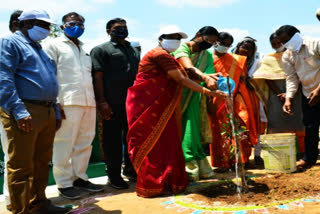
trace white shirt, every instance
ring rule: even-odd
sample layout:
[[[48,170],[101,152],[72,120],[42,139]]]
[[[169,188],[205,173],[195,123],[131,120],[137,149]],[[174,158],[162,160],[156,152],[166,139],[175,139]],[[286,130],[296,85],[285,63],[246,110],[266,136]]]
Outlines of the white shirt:
[[[58,102],[62,105],[67,105],[90,106],[95,107],[96,103],[95,102],[92,78],[91,70],[92,64],[90,56],[82,49],[83,44],[80,40],[79,48],[68,38],[64,34],[63,36],[53,39],[47,41],[43,44],[43,48],[46,52],[55,62],[57,66],[57,76],[59,84],[59,91]]]
[[[320,41],[303,39],[303,44],[298,52],[294,52],[290,50],[286,50],[283,55],[282,58],[283,65],[287,76],[286,81],[286,97],[293,98],[299,86],[300,81],[302,85],[302,89],[304,96],[308,97],[310,93],[318,87],[320,83]]]

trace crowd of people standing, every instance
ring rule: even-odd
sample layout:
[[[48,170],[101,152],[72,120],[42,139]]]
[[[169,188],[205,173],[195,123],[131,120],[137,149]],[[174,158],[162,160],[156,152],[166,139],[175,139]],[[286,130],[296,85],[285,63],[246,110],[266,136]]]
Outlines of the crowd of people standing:
[[[298,136],[299,150],[303,155],[296,165],[300,168],[310,168],[316,163],[318,151],[320,116],[320,41],[302,39],[298,29],[290,25],[284,25],[270,35],[270,42],[275,51],[259,60],[257,42],[253,37],[246,37],[229,52],[234,40],[229,32],[220,32],[212,26],[206,26],[198,30],[189,42],[180,42],[189,36],[175,26],[166,26],[158,35],[158,46],[148,52],[140,59],[140,51],[126,40],[129,34],[126,21],[118,17],[106,22],[106,31],[111,40],[93,48],[89,54],[84,51],[82,42],[79,38],[85,30],[85,18],[76,12],[71,12],[63,16],[60,28],[63,33],[60,37],[43,41],[50,34],[50,25],[55,24],[46,12],[41,10],[25,11],[14,11],[8,24],[13,34],[0,39],[0,95],[1,141],[6,163],[6,173],[4,193],[7,197],[7,209],[15,213],[67,213],[71,209],[52,205],[45,195],[49,172],[49,161],[53,162],[53,174],[60,194],[67,199],[80,199],[81,191],[102,192],[105,186],[91,183],[86,173],[91,153],[91,144],[95,135],[96,111],[103,120],[102,145],[109,185],[116,189],[127,189],[129,185],[122,176],[136,180],[136,194],[142,197],[153,197],[171,192],[177,194],[185,190],[189,181],[214,178],[214,171],[222,173],[232,169],[235,163],[234,142],[221,130],[226,129],[230,117],[227,110],[228,102],[228,93],[223,92],[218,84],[219,80],[227,76],[235,82],[234,89],[231,93],[235,118],[238,127],[243,127],[243,134],[240,141],[241,153],[241,162],[250,167],[249,160],[253,147],[255,164],[262,164],[260,134],[294,132]],[[205,143],[210,145],[211,167],[204,149]],[[208,51],[213,46],[214,52]]]

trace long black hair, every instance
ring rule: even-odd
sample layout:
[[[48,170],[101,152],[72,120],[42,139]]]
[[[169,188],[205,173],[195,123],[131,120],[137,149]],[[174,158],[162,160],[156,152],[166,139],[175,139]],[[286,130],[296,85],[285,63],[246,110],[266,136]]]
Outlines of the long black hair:
[[[204,26],[206,27],[202,27],[196,34],[200,33],[201,36],[205,36],[212,35],[218,36],[219,34],[219,33],[216,28],[215,28],[211,26]],[[191,40],[195,39],[196,37],[195,35]]]
[[[254,49],[253,54],[252,56],[247,58],[247,70],[248,72],[254,63],[256,55],[257,47],[257,46],[254,39],[252,38],[248,38],[248,37],[239,42],[235,48],[234,52],[235,54],[239,54],[239,50],[241,45],[245,43],[249,43],[253,45]]]

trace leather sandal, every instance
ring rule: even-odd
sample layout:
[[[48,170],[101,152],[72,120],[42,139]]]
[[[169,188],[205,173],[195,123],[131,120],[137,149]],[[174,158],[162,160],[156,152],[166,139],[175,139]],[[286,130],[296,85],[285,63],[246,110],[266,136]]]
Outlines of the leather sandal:
[[[300,160],[296,162],[296,164],[297,168],[302,169],[308,169],[312,167],[312,164],[311,164],[306,161],[302,159],[300,159]]]

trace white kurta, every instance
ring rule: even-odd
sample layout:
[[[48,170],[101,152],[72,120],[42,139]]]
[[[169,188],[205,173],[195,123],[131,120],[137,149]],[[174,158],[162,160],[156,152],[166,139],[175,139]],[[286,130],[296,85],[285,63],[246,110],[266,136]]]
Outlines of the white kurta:
[[[57,74],[59,85],[59,91],[58,102],[63,106],[67,119],[62,121],[62,125],[56,134],[53,149],[53,174],[58,188],[64,188],[73,186],[73,181],[79,178],[85,180],[89,179],[86,173],[91,153],[92,148],[91,144],[94,138],[95,134],[96,113],[91,71],[91,58],[82,48],[83,44],[81,41],[79,48],[69,39],[64,35],[58,38],[50,40],[43,44],[43,48],[46,52],[57,64]]]
[[[286,97],[293,98],[295,94],[299,87],[300,81],[302,85],[302,89],[304,96],[308,97],[311,92],[319,86],[320,82],[320,41],[303,39],[303,44],[298,52],[294,52],[290,50],[286,50],[282,56],[282,60],[284,68],[287,75],[286,84],[287,89],[286,90]]]

